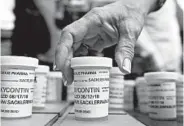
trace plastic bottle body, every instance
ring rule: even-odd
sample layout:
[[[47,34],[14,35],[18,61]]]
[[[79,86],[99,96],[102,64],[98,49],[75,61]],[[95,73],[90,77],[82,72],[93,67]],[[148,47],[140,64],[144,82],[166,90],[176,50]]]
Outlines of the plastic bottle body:
[[[149,112],[148,101],[148,86],[145,79],[142,77],[140,77],[136,79],[136,86],[138,99],[138,103],[139,109],[141,113],[145,113],[145,114]]]
[[[73,68],[74,72],[74,102],[75,116],[76,120],[90,121],[93,120],[106,120],[108,117],[109,94],[109,85],[110,69],[112,66],[112,59],[103,57],[76,57],[71,60],[71,67]]]
[[[33,93],[34,89],[35,73],[35,68],[36,68],[38,64],[38,60],[34,58],[21,57],[13,56],[2,56],[1,59],[1,117],[4,118],[20,118],[32,116]]]
[[[88,120],[107,119],[108,115],[108,111],[109,93],[109,68],[105,68],[101,67],[99,68],[91,67],[93,68],[82,67],[84,68],[80,67],[82,68],[74,69],[74,100],[75,116],[77,120]]]
[[[129,111],[133,111],[134,109],[134,93],[135,81],[133,80],[124,80],[124,110]]]
[[[62,80],[62,76],[61,72],[49,72],[48,75],[47,91],[46,102],[49,103],[58,103],[62,102],[62,87],[63,85]]]
[[[176,78],[175,74],[167,72],[158,73],[156,72],[152,74],[144,77],[146,78],[149,88],[149,97],[148,95],[149,101],[149,117],[153,119],[160,120],[175,120],[176,118]]]
[[[183,124],[183,102],[184,96],[183,98],[184,88],[184,84],[183,83],[184,79],[183,81],[184,77],[181,75],[179,78],[179,79],[176,84],[176,96],[177,110],[177,120],[178,122],[182,122]]]
[[[112,110],[123,110],[124,106],[124,78],[123,73],[118,69],[120,68],[114,67],[112,69],[111,67],[110,74],[110,86],[109,90],[110,88],[109,95],[109,109]]]
[[[33,104],[33,107],[36,108],[43,108],[45,107],[46,95],[47,78],[47,75],[49,71],[49,67],[44,65],[39,65],[37,69],[35,70],[36,74],[36,78],[34,86]]]

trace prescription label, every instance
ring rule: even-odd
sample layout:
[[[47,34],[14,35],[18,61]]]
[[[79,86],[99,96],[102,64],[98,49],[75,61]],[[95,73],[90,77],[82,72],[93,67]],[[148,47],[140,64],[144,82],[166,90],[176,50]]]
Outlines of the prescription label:
[[[183,98],[184,87],[180,86],[180,87],[177,86],[176,96],[177,100],[176,99],[177,109],[177,116],[183,116],[183,102],[184,96]]]
[[[167,119],[176,118],[176,87],[175,82],[164,82],[166,83],[154,84],[150,84],[149,87],[149,107],[150,109],[149,116],[153,118],[163,119]]]
[[[35,73],[34,70],[29,70],[11,69],[2,69],[1,72],[1,116],[4,117],[26,117],[31,115],[32,113],[33,94],[35,77]]]
[[[36,74],[36,79],[34,87],[34,91],[33,104],[34,107],[44,107],[45,101],[46,91],[45,91],[47,80],[46,76],[43,74],[38,74],[37,76]]]
[[[74,85],[73,84],[68,86],[67,87],[67,100],[70,101],[74,101]]]
[[[62,79],[58,78],[51,78],[53,77],[49,78],[48,79],[47,92],[46,101],[49,102],[61,102],[62,98]]]
[[[75,113],[76,117],[81,118],[99,118],[108,116],[108,112],[109,92],[109,69],[103,68],[105,69],[75,69],[74,72],[74,103]]]
[[[114,107],[120,106],[117,108],[122,108],[124,103],[124,86],[123,82],[124,82],[122,78],[111,78],[110,80],[110,84],[109,99],[109,103],[114,105],[111,106],[115,105],[113,104],[117,105]]]

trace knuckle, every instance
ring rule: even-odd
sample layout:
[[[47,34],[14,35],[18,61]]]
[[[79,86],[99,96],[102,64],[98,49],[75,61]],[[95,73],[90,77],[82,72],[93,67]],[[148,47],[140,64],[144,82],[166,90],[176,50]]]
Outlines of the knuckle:
[[[131,42],[123,42],[123,44],[119,44],[117,47],[117,48],[120,52],[121,50],[124,51],[132,51],[133,53],[134,48],[134,44]]]
[[[82,18],[78,20],[73,22],[73,23],[65,27],[62,31],[62,33],[66,35],[66,37],[67,35],[69,39],[72,35],[73,41],[76,41],[77,40],[77,36],[80,36],[80,33],[85,31],[85,29],[88,29],[84,27],[86,26],[85,23],[86,23],[84,19],[83,21],[84,18]]]
[[[140,21],[136,18],[131,18],[130,22],[129,23],[132,27],[133,31],[139,32],[139,30],[140,32],[144,24],[144,20],[142,21]]]
[[[129,18],[125,20],[121,23],[120,33],[121,31],[121,33],[124,37],[125,38],[126,38],[132,41],[136,41],[138,37],[139,36],[141,31],[142,31],[143,25],[142,25],[134,19],[133,18]]]
[[[90,11],[90,12],[94,14],[99,14],[101,11],[101,7],[96,7],[94,8]]]
[[[96,7],[94,8],[83,17],[84,20],[87,21],[92,22],[96,25],[100,27],[103,23],[103,11],[102,7]]]
[[[61,50],[62,48],[62,50],[67,52],[68,53],[70,49],[70,47],[67,43],[63,42],[60,44],[60,46],[59,50]]]
[[[62,29],[62,33],[65,34],[65,33],[69,34],[73,34],[71,35],[75,34],[76,30],[77,28],[78,30],[78,28],[82,23],[79,19],[78,21],[74,21],[74,22],[68,25],[64,28]]]
[[[71,32],[71,25],[72,24],[68,25],[62,29],[62,34],[69,33]]]
[[[55,54],[56,56],[59,55],[60,49],[60,45],[59,43],[55,50]]]
[[[130,42],[123,42],[123,44],[119,44],[116,49],[116,53],[117,52],[120,54],[126,56],[124,57],[129,57],[132,61],[134,54],[134,43]]]

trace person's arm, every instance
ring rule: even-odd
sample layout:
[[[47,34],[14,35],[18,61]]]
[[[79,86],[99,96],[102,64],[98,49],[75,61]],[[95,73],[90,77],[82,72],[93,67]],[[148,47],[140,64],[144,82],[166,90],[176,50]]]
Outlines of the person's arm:
[[[56,4],[55,1],[49,0],[34,0],[35,3],[40,12],[44,18],[49,30],[51,38],[51,44],[50,49],[46,52],[48,53],[43,54],[39,54],[38,57],[41,60],[47,62],[53,63],[54,59],[55,51],[57,44],[59,40],[60,34],[60,30],[56,27],[55,22],[55,8],[56,10],[55,5]],[[60,12],[61,14],[63,13],[61,12]]]
[[[143,28],[143,29],[136,44],[141,48],[141,56],[146,58],[147,57],[151,57],[153,61],[155,67],[159,70],[165,69],[164,68],[165,64],[163,58],[160,53],[158,49],[155,44],[150,37],[150,35],[147,31],[146,28]]]

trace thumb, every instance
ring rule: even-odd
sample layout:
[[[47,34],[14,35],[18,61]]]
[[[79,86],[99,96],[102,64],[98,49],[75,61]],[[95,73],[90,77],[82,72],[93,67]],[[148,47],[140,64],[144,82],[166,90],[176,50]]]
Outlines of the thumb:
[[[141,25],[133,19],[132,18],[130,19],[126,19],[122,21],[121,21],[118,31],[119,29],[119,41],[116,48],[115,53],[115,59],[120,69],[124,74],[128,74],[131,73],[131,64],[134,54],[134,49],[135,43],[141,31],[142,27],[142,25]]]

